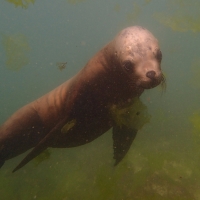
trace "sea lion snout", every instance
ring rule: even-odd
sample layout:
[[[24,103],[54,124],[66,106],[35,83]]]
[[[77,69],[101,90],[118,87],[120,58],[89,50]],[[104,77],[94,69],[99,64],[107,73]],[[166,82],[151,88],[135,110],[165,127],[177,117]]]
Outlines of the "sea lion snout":
[[[161,83],[163,79],[163,77],[162,73],[159,73],[159,75],[156,75],[156,72],[152,70],[150,72],[149,70],[146,74],[146,77],[150,79],[150,81],[149,88],[147,85],[146,89],[155,87]]]
[[[153,80],[155,79],[156,72],[152,70],[150,72],[149,70],[146,74],[147,77]]]

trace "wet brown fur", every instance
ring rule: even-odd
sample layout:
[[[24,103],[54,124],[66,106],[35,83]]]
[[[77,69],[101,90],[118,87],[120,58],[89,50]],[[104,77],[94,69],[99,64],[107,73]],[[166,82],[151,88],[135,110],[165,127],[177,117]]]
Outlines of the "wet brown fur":
[[[120,32],[113,40],[95,55],[90,60],[82,70],[76,75],[55,89],[38,99],[26,105],[13,114],[0,128],[0,165],[3,165],[4,161],[12,158],[34,147],[32,151],[20,164],[14,171],[20,168],[44,150],[49,147],[61,148],[66,147],[73,147],[85,144],[92,141],[114,126],[115,123],[110,115],[110,106],[114,104],[121,104],[125,105],[130,103],[134,97],[140,96],[144,90],[154,87],[158,85],[165,80],[160,68],[161,58],[157,58],[157,52],[159,48],[157,41],[151,33],[141,27],[130,27]],[[68,131],[62,131],[63,127],[73,120],[75,120],[75,125],[70,127]],[[139,44],[138,41],[146,39]],[[147,73],[150,71],[155,71],[155,73]],[[148,47],[144,46],[148,41]]]

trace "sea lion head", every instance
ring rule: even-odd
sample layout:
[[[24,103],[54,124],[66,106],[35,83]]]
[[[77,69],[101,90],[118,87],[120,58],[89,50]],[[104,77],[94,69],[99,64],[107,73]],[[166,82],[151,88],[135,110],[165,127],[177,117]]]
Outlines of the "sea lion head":
[[[114,39],[111,43],[112,48],[112,55],[114,55],[113,59],[115,63],[113,63],[117,71],[119,69],[121,74],[125,75],[131,84],[141,89],[147,89],[152,88],[158,85],[165,80],[161,70],[161,65],[162,55],[161,51],[159,47],[158,40],[146,29],[142,27],[138,26],[132,26],[134,27],[129,27],[122,30]]]

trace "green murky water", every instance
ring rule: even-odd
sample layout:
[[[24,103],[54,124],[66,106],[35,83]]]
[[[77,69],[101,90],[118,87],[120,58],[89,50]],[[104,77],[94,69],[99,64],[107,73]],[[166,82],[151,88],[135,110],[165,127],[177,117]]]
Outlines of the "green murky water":
[[[19,156],[6,162],[0,171],[0,190],[1,198],[7,200],[16,199],[22,200],[37,199],[41,200],[50,199],[70,200],[83,199],[130,200],[134,199],[161,200],[200,200],[200,62],[199,58],[200,46],[200,33],[199,10],[200,2],[196,0],[171,0],[167,1],[153,0],[120,1],[116,0],[109,1],[87,0],[61,0],[57,1],[49,0],[2,0],[0,8],[0,97],[0,122],[3,123],[15,110],[49,91],[76,74],[97,51],[115,36],[118,31],[125,27],[135,25],[142,25],[151,31],[159,40],[163,56],[162,68],[167,80],[167,89],[164,94],[159,87],[145,92],[142,96],[143,102],[147,107],[152,119],[139,132],[130,150],[124,159],[117,167],[113,167],[112,134],[108,132],[98,139],[91,143],[80,147],[69,149],[50,149],[17,172],[12,175],[11,170],[17,165],[24,155]],[[57,63],[68,63],[61,71],[58,67]]]

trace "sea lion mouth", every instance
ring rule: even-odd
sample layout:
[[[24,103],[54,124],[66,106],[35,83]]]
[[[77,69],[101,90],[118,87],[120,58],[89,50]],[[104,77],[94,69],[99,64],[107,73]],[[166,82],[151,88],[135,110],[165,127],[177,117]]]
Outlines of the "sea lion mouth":
[[[164,75],[162,73],[160,76],[156,78],[150,79],[150,81],[143,81],[141,78],[136,85],[139,87],[141,87],[143,89],[150,89],[155,87],[159,85],[161,85],[162,90],[165,91],[166,89],[166,80]]]

